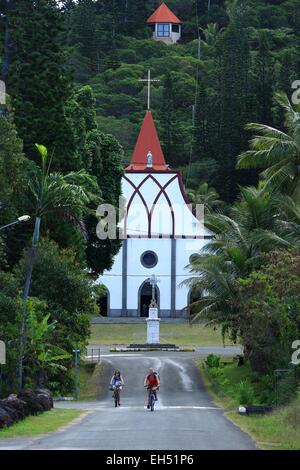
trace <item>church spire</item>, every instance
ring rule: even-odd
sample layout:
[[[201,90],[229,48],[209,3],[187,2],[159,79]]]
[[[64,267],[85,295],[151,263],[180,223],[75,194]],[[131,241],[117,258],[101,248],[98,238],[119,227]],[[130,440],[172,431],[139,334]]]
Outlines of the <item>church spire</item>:
[[[126,169],[126,171],[164,171],[168,170],[160,143],[159,139],[153,119],[151,111],[147,111],[141,128],[131,160],[130,164]]]

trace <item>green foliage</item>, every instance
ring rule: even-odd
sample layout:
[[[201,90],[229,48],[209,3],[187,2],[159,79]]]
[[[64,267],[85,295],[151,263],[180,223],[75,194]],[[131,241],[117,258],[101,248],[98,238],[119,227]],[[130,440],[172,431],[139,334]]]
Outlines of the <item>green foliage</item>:
[[[22,143],[17,134],[17,131],[11,114],[7,112],[6,116],[0,117],[0,226],[7,224],[16,219],[20,214],[18,211],[20,203],[22,187],[24,182],[22,176],[22,165],[24,160]],[[3,253],[0,259],[0,268],[4,268],[6,261],[9,265],[15,257],[19,247],[15,239],[10,239],[6,231],[1,233],[5,240],[5,246],[3,243]]]
[[[249,360],[253,369],[260,373],[267,373],[281,368],[285,368],[289,365],[291,358],[291,344],[299,336],[300,330],[299,268],[299,257],[297,253],[286,252],[270,254],[266,259],[265,265],[257,272],[253,272],[246,278],[239,281],[241,296],[240,334],[241,334],[245,350],[245,355]]]
[[[249,405],[253,404],[254,398],[254,392],[252,387],[248,380],[244,380],[239,383],[237,389],[237,398],[240,404],[243,405]]]
[[[259,132],[250,142],[252,149],[243,153],[239,156],[238,163],[238,168],[266,168],[262,174],[263,184],[267,190],[272,191],[279,188],[293,197],[299,202],[300,181],[299,165],[300,152],[299,145],[300,123],[300,113],[294,108],[285,94],[277,94],[276,99],[285,112],[285,122],[288,132],[284,132],[264,124],[258,124],[252,123],[247,125],[248,129]]]
[[[247,145],[247,134],[244,127],[247,122],[257,120],[267,124],[276,122],[283,127],[283,117],[277,107],[272,105],[272,92],[284,89],[290,93],[292,81],[296,79],[299,65],[298,41],[294,0],[287,0],[285,4],[274,7],[264,0],[243,2],[237,1],[226,4],[222,1],[210,3],[172,0],[167,4],[183,21],[183,38],[180,44],[171,47],[159,41],[149,40],[146,18],[157,7],[158,2],[137,2],[123,1],[110,3],[86,0],[76,5],[70,12],[71,43],[79,47],[81,56],[80,67],[74,67],[81,73],[83,61],[88,60],[91,67],[88,77],[77,81],[91,84],[95,93],[98,122],[120,139],[128,159],[131,154],[146,104],[146,91],[139,79],[144,78],[149,67],[160,83],[152,85],[152,108],[156,117],[160,137],[168,163],[183,170],[187,186],[194,188],[205,182],[214,187],[224,200],[233,201],[238,193],[238,184],[256,184],[257,171],[249,170],[235,171],[235,159]],[[103,52],[119,56],[111,66],[100,58]],[[98,34],[96,24],[100,20],[106,22],[106,28],[100,28],[102,36],[97,44]],[[107,42],[103,37],[103,29],[108,32],[114,29],[114,39]],[[199,180],[195,181],[194,168],[199,168]],[[200,45],[197,39],[199,26],[201,38]],[[287,67],[288,77],[284,74]]]
[[[209,354],[211,355],[208,355],[205,361],[206,365],[210,368],[218,368],[220,365],[220,357],[213,354]]]
[[[12,3],[7,15],[7,22],[8,34],[7,38],[8,60],[9,64],[7,74],[4,78],[7,83],[7,89],[12,98],[16,116],[16,123],[19,134],[23,141],[26,155],[34,159],[36,155],[34,148],[35,142],[41,142],[48,147],[51,154],[53,153],[53,168],[68,171],[72,170],[72,157],[75,152],[74,138],[70,124],[65,116],[65,105],[71,94],[71,81],[69,72],[66,67],[67,53],[65,42],[65,32],[63,18],[55,1],[41,0],[37,2],[24,0]]]
[[[49,386],[48,381],[48,375],[57,371],[65,372],[67,368],[63,365],[63,361],[71,358],[71,355],[53,343],[57,321],[49,323],[51,314],[46,312],[46,303],[33,299],[29,299],[26,305],[26,344],[24,356],[25,358],[25,375],[26,379],[25,383],[30,387],[40,387]]]
[[[44,301],[47,305],[47,311],[50,315],[49,320],[50,324],[55,323],[52,341],[54,355],[59,355],[57,351],[63,350],[70,354],[75,347],[84,352],[90,332],[90,316],[97,314],[96,297],[91,278],[84,272],[76,261],[76,254],[70,250],[60,250],[54,242],[47,240],[42,240],[37,250],[31,284],[31,296]],[[67,393],[72,389],[73,383],[72,367],[74,361],[68,360],[63,363],[67,367],[67,371],[54,369],[48,370],[47,374],[50,387],[61,393]],[[19,285],[23,287],[27,268],[27,257],[25,253],[16,269],[16,275]]]
[[[214,188],[210,188],[207,183],[202,183],[196,190],[191,190],[187,193],[191,203],[196,204],[204,205],[206,213],[212,213],[219,209],[223,206],[223,202],[219,198],[218,194]]]
[[[21,304],[19,297],[19,285],[17,281],[11,273],[5,273],[0,270],[0,340],[4,341],[6,345],[7,360],[6,365],[1,365],[0,396],[4,396],[15,391],[17,386],[17,378],[16,374],[18,355],[18,340]]]

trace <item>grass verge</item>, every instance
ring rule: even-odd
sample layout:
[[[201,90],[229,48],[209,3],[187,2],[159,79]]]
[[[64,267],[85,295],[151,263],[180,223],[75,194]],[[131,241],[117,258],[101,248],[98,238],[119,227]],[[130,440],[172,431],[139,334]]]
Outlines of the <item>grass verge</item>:
[[[74,409],[53,409],[49,411],[35,416],[27,417],[23,420],[16,423],[10,427],[6,428],[0,430],[0,439],[7,438],[11,438],[31,436],[35,436],[56,431],[60,428],[70,423],[75,419],[79,417],[83,412],[82,410]]]
[[[183,324],[160,324],[160,339],[161,343],[168,343],[175,344],[179,346],[222,346],[223,343],[220,329],[200,324],[195,325]],[[91,326],[91,331],[90,344],[115,345],[128,345],[131,343],[146,343],[146,325],[142,324],[97,324]]]
[[[241,381],[250,380],[251,376],[250,368],[246,365],[238,368],[236,364],[229,364],[221,368],[221,372],[212,376],[209,371],[204,365],[204,360],[197,360],[197,365],[200,369],[208,390],[217,404],[225,409],[225,414],[229,419],[252,437],[256,442],[258,447],[262,449],[275,450],[300,450],[300,394],[292,401],[288,405],[277,408],[272,413],[264,415],[250,416],[240,415],[237,411],[240,404],[237,391]],[[253,404],[258,403],[261,401],[256,394],[254,397]],[[259,383],[254,391],[254,393],[259,393]]]
[[[100,395],[101,391],[100,381],[100,377],[104,369],[104,364],[100,363],[95,365],[96,364],[88,364],[82,363],[79,368],[79,401],[93,401],[98,399]]]

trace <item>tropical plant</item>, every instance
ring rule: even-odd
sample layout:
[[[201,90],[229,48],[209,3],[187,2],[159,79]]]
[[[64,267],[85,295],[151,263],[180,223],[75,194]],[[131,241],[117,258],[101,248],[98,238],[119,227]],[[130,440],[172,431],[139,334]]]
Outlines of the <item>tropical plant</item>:
[[[28,187],[36,206],[35,219],[35,226],[33,235],[31,248],[29,252],[28,263],[28,267],[23,294],[24,302],[28,297],[34,264],[39,238],[41,221],[43,216],[50,213],[63,218],[78,226],[84,232],[84,226],[82,220],[83,216],[88,212],[88,204],[98,198],[97,194],[98,186],[95,178],[83,170],[76,172],[72,172],[65,175],[58,173],[50,173],[51,159],[48,163],[48,153],[46,148],[42,145],[36,144],[36,147],[41,157],[41,168],[34,166],[34,171],[28,174]],[[24,311],[21,327],[20,342],[20,355],[19,374],[20,388],[22,388],[23,353],[24,335],[26,323],[25,318],[27,312]]]
[[[82,221],[84,215],[88,213],[88,204],[92,201],[99,200],[98,186],[95,178],[83,170],[76,172],[71,172],[65,175],[58,173],[50,173],[51,159],[48,163],[48,155],[46,147],[36,144],[41,157],[41,168],[35,167],[34,171],[29,175],[28,186],[36,206],[35,219],[35,227],[32,242],[32,247],[28,272],[25,284],[23,295],[24,301],[28,297],[32,272],[34,256],[39,239],[41,221],[42,217],[48,214],[54,214],[58,217],[68,220],[69,222],[78,226],[84,234],[84,225]]]
[[[217,192],[214,188],[210,188],[207,183],[202,183],[198,188],[194,190],[190,190],[188,193],[189,200],[194,204],[199,204],[204,205],[206,213],[210,213],[214,212],[222,207],[223,203],[219,198],[219,194]]]
[[[273,191],[278,188],[283,189],[293,198],[299,198],[300,184],[300,113],[294,109],[287,96],[282,93],[276,93],[276,99],[279,104],[285,111],[285,124],[288,132],[282,131],[272,127],[263,124],[251,123],[245,127],[249,130],[255,130],[258,134],[250,142],[252,149],[242,153],[238,158],[237,166],[239,169],[254,168],[265,169],[261,175],[263,179],[266,189]]]
[[[221,324],[223,328],[223,333],[230,331],[234,340],[239,329],[240,301],[239,296],[238,279],[247,276],[255,269],[259,268],[264,260],[264,254],[276,248],[281,249],[290,248],[292,243],[291,226],[283,220],[279,221],[280,208],[272,195],[263,188],[241,188],[241,195],[239,201],[233,206],[230,216],[223,214],[211,214],[206,217],[206,226],[213,235],[212,239],[199,254],[193,257],[190,268],[194,276],[185,282],[191,287],[205,293],[193,306],[194,317],[195,321],[200,318]],[[282,217],[284,217],[284,210],[281,211]]]
[[[63,363],[64,360],[70,359],[71,355],[64,350],[53,343],[53,339],[55,332],[57,321],[49,322],[52,313],[41,316],[41,311],[45,310],[47,304],[33,299],[28,299],[26,305],[27,312],[26,319],[26,328],[27,338],[25,352],[25,365],[26,377],[34,381],[34,385],[41,387],[47,385],[47,373],[56,370],[67,370]]]

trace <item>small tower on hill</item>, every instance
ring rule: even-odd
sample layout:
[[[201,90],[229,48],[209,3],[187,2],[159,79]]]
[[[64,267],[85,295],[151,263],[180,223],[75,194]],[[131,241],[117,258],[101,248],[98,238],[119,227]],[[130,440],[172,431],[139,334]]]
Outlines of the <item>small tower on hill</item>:
[[[168,44],[175,44],[181,37],[181,27],[182,23],[176,16],[169,8],[165,3],[162,3],[152,15],[148,18],[147,23],[152,28],[153,34],[153,39],[162,41]]]

